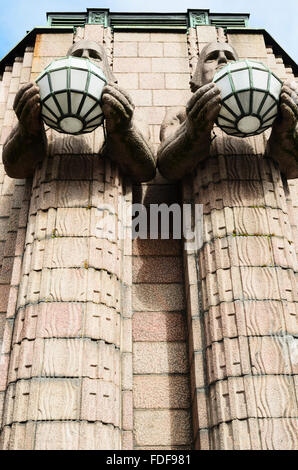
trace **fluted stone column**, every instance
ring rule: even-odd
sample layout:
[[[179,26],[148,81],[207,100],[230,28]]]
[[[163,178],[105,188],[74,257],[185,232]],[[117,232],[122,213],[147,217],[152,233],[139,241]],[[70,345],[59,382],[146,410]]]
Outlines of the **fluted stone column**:
[[[0,423],[2,416],[12,338],[15,316],[15,309],[19,285],[20,270],[25,238],[25,230],[28,213],[30,194],[30,181],[12,179],[5,172],[1,157],[0,165]],[[33,47],[26,47],[23,55],[15,58],[13,65],[5,67],[0,88],[0,153],[2,157],[3,144],[15,124],[17,119],[13,110],[13,104],[16,93],[19,87],[26,83],[30,75],[33,56]]]
[[[126,376],[121,381],[121,369],[129,371],[130,351],[130,298],[131,274],[129,250],[131,246],[130,227],[125,228],[125,205],[130,203],[131,187],[124,182],[116,167],[97,154],[102,142],[100,129],[86,138],[60,137],[54,131],[48,157],[36,171],[33,183],[22,270],[5,400],[1,439],[3,449],[120,449],[122,437],[122,398],[125,407],[129,407],[130,386]],[[113,238],[114,227],[127,231],[122,240]]]
[[[264,137],[245,139],[231,139],[217,131],[217,136],[213,142],[211,155],[197,167],[192,186],[192,198],[195,204],[203,204],[203,244],[197,253],[186,253],[186,274],[190,337],[194,429],[197,449],[296,449],[298,432],[297,425],[297,369],[298,365],[297,324],[297,264],[286,197],[280,172],[275,162],[264,156]],[[183,184],[186,202],[189,180]]]

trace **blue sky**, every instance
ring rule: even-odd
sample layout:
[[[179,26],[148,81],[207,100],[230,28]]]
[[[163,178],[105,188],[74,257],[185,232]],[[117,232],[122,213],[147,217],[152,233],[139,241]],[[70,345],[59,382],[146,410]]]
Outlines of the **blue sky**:
[[[257,27],[266,29],[287,53],[297,62],[298,58],[298,0],[195,0],[188,0],[181,5],[182,1],[174,0],[151,0],[146,7],[146,2],[142,1],[105,0],[101,1],[92,0],[88,1],[84,0],[6,0],[1,3],[0,34],[0,58],[6,55],[33,27],[46,25],[46,11],[86,11],[86,8],[108,8],[114,12],[120,11],[135,12],[141,11],[162,12],[186,12],[187,8],[200,9],[208,9],[212,12],[218,13],[225,12],[250,13],[250,27]]]

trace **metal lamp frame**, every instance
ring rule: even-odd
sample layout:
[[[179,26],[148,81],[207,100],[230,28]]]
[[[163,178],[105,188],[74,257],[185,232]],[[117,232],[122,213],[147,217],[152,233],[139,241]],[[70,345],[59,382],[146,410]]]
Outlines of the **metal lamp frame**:
[[[224,116],[219,116],[219,118],[232,124],[232,126],[227,126],[217,123],[222,130],[231,135],[238,137],[247,137],[262,133],[271,126],[277,115],[277,112],[271,116],[271,112],[277,105],[279,100],[270,92],[271,78],[273,75],[280,83],[282,86],[282,82],[264,63],[247,60],[240,60],[246,64],[236,69],[230,70],[230,63],[227,67],[227,70],[223,75],[220,69],[221,77],[214,77],[214,83],[216,83],[227,75],[228,77],[232,92],[223,99],[221,104],[235,117],[235,121],[233,121]],[[257,131],[247,134],[239,130],[238,125],[239,121],[243,118],[249,116],[258,118],[260,122],[260,126]],[[248,70],[250,87],[239,90],[236,89],[232,78],[234,74],[244,70]],[[258,70],[263,72],[267,72],[268,76],[266,90],[254,86],[252,70]],[[249,103],[249,113],[245,112],[239,98],[238,93],[242,93],[244,92],[250,92]],[[264,94],[264,97],[258,107],[257,111],[253,112],[253,92],[260,92]],[[241,113],[240,115],[236,114],[225,102],[234,95],[236,101]],[[262,116],[261,111],[269,95],[274,101],[274,102]]]
[[[71,132],[72,135],[78,135],[91,132],[103,123],[103,118],[101,123],[94,126],[89,126],[93,122],[104,116],[102,112],[93,118],[88,123],[88,116],[95,110],[98,105],[98,100],[83,117],[79,115],[87,97],[96,102],[96,98],[88,92],[90,83],[91,75],[95,75],[106,84],[107,81],[103,75],[98,74],[91,68],[89,59],[83,58],[75,57],[75,61],[80,60],[88,64],[88,69],[77,66],[66,65],[52,69],[51,67],[52,63],[40,74],[36,81],[37,85],[40,80],[46,76],[48,77],[48,81],[50,92],[46,97],[41,100],[42,107],[45,107],[50,114],[56,119],[57,123],[46,116],[42,115],[43,118],[48,125],[61,133],[65,133],[66,132],[59,127],[60,122],[64,119],[69,117],[79,119],[82,123],[83,129],[78,132]],[[71,88],[71,70],[78,70],[87,73],[86,85],[83,91],[75,88]],[[55,91],[53,87],[51,76],[51,72],[56,72],[66,70],[66,88]],[[81,101],[77,109],[76,113],[72,113],[71,102],[71,93],[77,93],[82,96]],[[65,115],[56,96],[62,94],[67,94],[67,100],[68,112]],[[59,117],[47,104],[47,100],[52,97],[60,113]],[[68,59],[73,56],[68,56],[57,59],[56,61]]]

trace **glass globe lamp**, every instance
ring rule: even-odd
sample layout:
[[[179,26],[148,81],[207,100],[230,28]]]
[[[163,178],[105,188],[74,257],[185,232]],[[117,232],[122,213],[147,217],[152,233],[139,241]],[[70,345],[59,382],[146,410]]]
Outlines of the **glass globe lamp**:
[[[278,104],[282,85],[282,81],[274,74],[270,71],[268,67],[261,63],[249,60],[241,60],[229,64],[225,66],[216,73],[213,80],[221,91],[222,106],[217,121],[220,128],[228,134],[238,137],[245,137],[260,134],[270,127],[273,123],[278,113]]]
[[[94,65],[89,59],[70,56],[54,60],[39,76],[36,80],[36,84],[40,87],[41,107],[41,114],[45,123],[59,132],[76,135],[91,132],[103,123],[104,118],[100,104],[100,100],[103,88],[106,85],[107,81],[101,69]]]

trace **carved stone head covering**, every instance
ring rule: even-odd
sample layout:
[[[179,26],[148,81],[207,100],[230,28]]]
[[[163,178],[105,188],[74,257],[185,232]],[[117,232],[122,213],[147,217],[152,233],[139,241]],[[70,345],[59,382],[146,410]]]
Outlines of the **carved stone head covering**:
[[[203,85],[211,82],[214,76],[217,71],[228,63],[234,61],[238,60],[238,56],[236,51],[232,46],[225,42],[213,42],[206,45],[203,49],[200,55],[198,63],[194,74],[190,82],[190,86],[192,91],[194,92]]]
[[[101,68],[105,75],[109,83],[118,83],[113,73],[109,64],[107,55],[103,45],[99,43],[93,41],[87,40],[79,40],[71,46],[67,53],[69,55],[77,57],[81,57],[90,59],[94,64]]]

